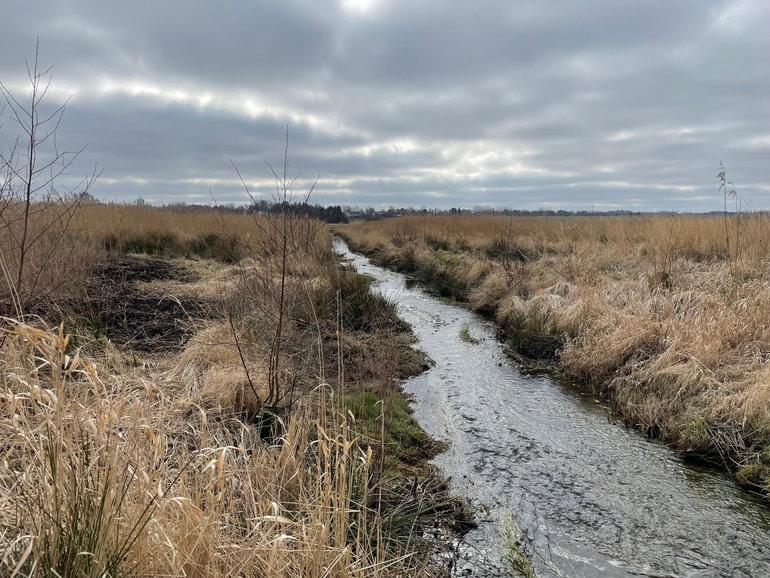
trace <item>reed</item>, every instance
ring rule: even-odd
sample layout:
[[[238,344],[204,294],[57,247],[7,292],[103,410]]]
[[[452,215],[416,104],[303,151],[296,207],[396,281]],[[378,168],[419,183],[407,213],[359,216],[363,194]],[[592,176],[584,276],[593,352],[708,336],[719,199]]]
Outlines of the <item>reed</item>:
[[[285,434],[271,445],[260,444],[257,427],[226,411],[208,413],[183,392],[188,388],[170,374],[148,380],[132,375],[101,375],[93,361],[74,353],[64,332],[10,322],[0,336],[5,371],[0,385],[3,410],[0,420],[4,440],[0,470],[0,547],[3,575],[76,575],[80,576],[155,575],[216,576],[247,575],[294,576],[380,576],[410,567],[409,557],[387,552],[376,528],[380,513],[367,506],[373,455],[355,443],[346,415],[332,411],[327,391],[320,386],[290,420]]]
[[[523,578],[535,578],[535,573],[533,564],[525,549],[523,533],[510,513],[506,511],[501,514],[501,534],[504,550],[504,558],[511,572],[516,576]]]

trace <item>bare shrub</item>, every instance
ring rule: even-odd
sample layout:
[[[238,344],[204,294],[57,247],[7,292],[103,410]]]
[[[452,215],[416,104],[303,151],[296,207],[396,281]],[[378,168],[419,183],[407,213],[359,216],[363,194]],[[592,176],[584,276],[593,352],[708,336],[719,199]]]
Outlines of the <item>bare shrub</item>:
[[[267,164],[275,180],[275,191],[273,199],[276,209],[264,214],[252,215],[252,223],[256,232],[256,241],[247,246],[247,258],[238,262],[242,272],[238,289],[226,303],[226,314],[234,342],[242,360],[248,386],[256,402],[256,415],[264,410],[282,413],[293,405],[302,374],[295,369],[304,365],[298,361],[308,358],[307,351],[288,351],[287,347],[297,312],[308,298],[306,284],[317,257],[324,253],[330,258],[329,249],[319,244],[319,233],[323,227],[323,223],[296,214],[289,206],[297,202],[307,203],[313,191],[315,183],[300,197],[296,192],[295,185],[299,176],[290,175],[287,132],[283,163],[279,172]],[[267,395],[261,395],[249,371],[246,350],[250,344],[268,343],[267,351],[253,351],[258,355],[267,356]],[[255,195],[235,164],[232,164],[248,197],[256,203]],[[248,338],[255,332],[267,335],[267,339]],[[293,355],[293,362],[285,362],[284,355]]]
[[[70,234],[72,221],[98,175],[95,170],[73,186],[61,188],[59,183],[85,149],[59,150],[57,136],[67,104],[48,106],[47,97],[51,84],[50,68],[43,69],[39,63],[39,49],[36,45],[34,60],[26,65],[30,91],[28,98],[17,96],[0,82],[0,93],[5,101],[9,115],[20,131],[16,139],[0,155],[0,220],[3,226],[0,236],[0,262],[7,286],[6,302],[10,302],[18,315],[42,302],[83,279],[83,275],[74,274],[73,269],[85,266],[89,262],[83,255],[86,249],[83,240]]]

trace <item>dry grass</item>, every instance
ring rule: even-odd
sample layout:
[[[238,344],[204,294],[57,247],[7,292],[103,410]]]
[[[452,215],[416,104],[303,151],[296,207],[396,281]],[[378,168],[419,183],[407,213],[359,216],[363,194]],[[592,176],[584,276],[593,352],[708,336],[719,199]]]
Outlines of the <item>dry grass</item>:
[[[540,217],[469,216],[410,217],[348,225],[339,229],[355,248],[378,257],[381,262],[410,273],[451,296],[466,300],[477,310],[495,316],[512,348],[531,357],[553,357],[560,372],[610,399],[627,420],[644,431],[659,435],[683,450],[722,460],[768,492],[770,483],[770,391],[768,367],[770,356],[770,217],[758,214],[724,218],[715,216],[595,217],[544,218]]]
[[[101,239],[109,235],[124,236],[145,236],[153,234],[170,234],[189,239],[213,233],[225,234],[230,233],[242,239],[248,239],[257,234],[251,216],[217,211],[186,211],[181,209],[92,203],[83,206],[74,225],[76,230],[86,235]]]
[[[501,516],[501,535],[505,552],[504,557],[507,564],[514,576],[525,578],[535,578],[536,574],[531,560],[524,548],[524,539],[523,534],[520,528],[509,512],[503,512]]]
[[[368,576],[403,571],[407,562],[385,552],[376,524],[378,513],[367,508],[372,455],[355,444],[347,421],[329,408],[327,392],[321,386],[290,421],[285,434],[272,445],[260,443],[258,427],[243,421],[224,404],[214,413],[188,394],[189,384],[171,372],[148,375],[100,375],[95,364],[72,352],[65,334],[12,322],[2,334],[2,401],[3,459],[0,468],[0,546],[3,574],[101,576],[122,574],[192,576],[268,575],[273,576]]]
[[[153,254],[166,257],[206,258],[233,263],[252,252],[264,242],[264,234],[255,223],[260,217],[213,211],[190,212],[174,209],[89,203],[82,203],[73,208],[69,204],[40,204],[32,207],[29,236],[37,241],[30,247],[19,296],[13,295],[9,290],[18,271],[19,252],[17,244],[20,233],[17,228],[21,206],[13,205],[3,206],[4,218],[13,225],[0,228],[0,305],[3,313],[19,315],[14,303],[20,296],[26,313],[48,307],[51,303],[75,296],[82,298],[85,292],[85,284],[91,271],[112,252]]]
[[[392,307],[370,294],[368,282],[350,271],[340,271],[332,253],[329,232],[306,220],[292,223],[287,245],[281,243],[282,222],[236,215],[194,214],[148,208],[88,205],[78,213],[71,230],[75,260],[96,256],[82,268],[72,268],[87,282],[90,270],[132,248],[154,246],[193,276],[132,283],[132,291],[152,296],[150,301],[195,298],[216,314],[211,319],[194,321],[197,331],[181,350],[129,351],[112,345],[108,335],[71,337],[37,317],[0,318],[0,500],[0,576],[338,576],[431,575],[427,555],[419,539],[430,496],[414,495],[399,479],[402,466],[422,476],[431,442],[414,423],[398,387],[399,372],[413,373],[419,366]],[[240,252],[236,259],[212,260],[208,254],[179,255],[177,248],[210,236],[233,235]],[[349,410],[351,395],[373,395],[375,412],[359,423]],[[77,295],[63,290],[59,307],[42,310],[53,321]],[[406,432],[412,436],[411,446],[390,448],[386,442]],[[380,397],[387,397],[398,411],[380,408]],[[397,451],[415,461],[404,466]]]
[[[23,215],[23,207],[15,203],[0,207],[3,221],[0,227],[0,313],[18,315],[22,305],[25,310],[34,309],[41,304],[73,295],[83,296],[84,282],[88,275],[92,264],[100,259],[100,248],[89,239],[79,235],[72,235],[70,228],[71,220],[78,209],[71,203],[36,205],[30,213],[28,225],[28,240],[25,246],[24,263],[22,268],[20,247],[22,232],[20,222]],[[22,272],[20,283],[16,281],[21,266]]]

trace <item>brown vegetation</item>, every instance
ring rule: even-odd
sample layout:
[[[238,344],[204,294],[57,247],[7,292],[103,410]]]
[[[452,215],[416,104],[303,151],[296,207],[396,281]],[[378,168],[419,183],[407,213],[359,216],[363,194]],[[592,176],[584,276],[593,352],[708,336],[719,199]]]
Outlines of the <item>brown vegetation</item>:
[[[446,496],[446,485],[426,461],[440,448],[415,424],[398,379],[422,370],[425,361],[411,348],[412,338],[390,304],[373,294],[366,279],[336,263],[328,231],[317,222],[284,214],[244,216],[82,203],[69,225],[73,280],[17,314],[12,291],[3,295],[4,316],[0,321],[0,431],[0,573],[7,575],[363,576],[432,574],[430,545],[420,539],[424,528],[439,521],[451,522],[456,505]],[[26,270],[33,276],[53,264],[55,259],[30,260]]]
[[[770,287],[770,222],[765,214],[734,216],[569,217],[565,218],[489,216],[408,217],[342,226],[338,229],[352,247],[425,282],[441,295],[468,302],[473,308],[496,319],[511,350],[526,357],[550,360],[562,375],[611,400],[615,409],[631,424],[652,435],[660,436],[683,451],[724,463],[744,481],[770,492]]]
[[[83,150],[62,150],[57,145],[57,135],[67,104],[49,106],[45,99],[51,84],[50,69],[40,67],[37,48],[34,59],[27,63],[28,95],[16,95],[0,82],[0,112],[6,106],[19,134],[7,149],[0,147],[0,270],[7,292],[6,300],[19,318],[27,310],[52,297],[74,292],[82,285],[84,260],[76,258],[85,256],[86,246],[70,234],[70,226],[83,200],[90,197],[89,191],[98,176],[96,170],[86,175],[73,186],[62,188],[60,180],[73,166]]]

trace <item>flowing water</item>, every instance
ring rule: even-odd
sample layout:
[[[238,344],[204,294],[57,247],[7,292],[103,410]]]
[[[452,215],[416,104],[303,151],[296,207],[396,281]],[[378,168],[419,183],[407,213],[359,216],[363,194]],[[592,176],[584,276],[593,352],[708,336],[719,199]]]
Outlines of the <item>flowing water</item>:
[[[339,238],[334,245],[360,272],[376,278],[378,290],[397,304],[400,316],[411,324],[422,349],[435,361],[435,367],[405,383],[405,390],[415,396],[415,416],[420,425],[434,437],[449,442],[449,449],[434,460],[451,480],[453,492],[470,500],[477,513],[478,528],[468,533],[459,548],[456,575],[507,576],[500,536],[500,515],[509,511],[523,531],[539,576],[770,576],[770,510],[719,472],[684,463],[674,451],[616,423],[596,399],[586,397],[548,377],[522,374],[496,341],[494,325],[462,307],[445,303],[408,284],[405,276],[374,265],[366,258],[352,253]],[[459,335],[464,326],[476,342],[466,342]]]

